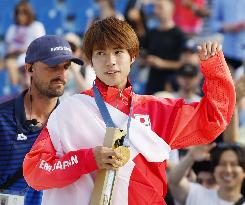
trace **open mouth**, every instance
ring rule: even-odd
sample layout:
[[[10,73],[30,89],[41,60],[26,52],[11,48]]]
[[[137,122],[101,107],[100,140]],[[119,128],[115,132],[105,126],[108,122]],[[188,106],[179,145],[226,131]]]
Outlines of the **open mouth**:
[[[225,182],[228,183],[232,182],[234,179],[234,177],[232,176],[224,176],[222,177]]]

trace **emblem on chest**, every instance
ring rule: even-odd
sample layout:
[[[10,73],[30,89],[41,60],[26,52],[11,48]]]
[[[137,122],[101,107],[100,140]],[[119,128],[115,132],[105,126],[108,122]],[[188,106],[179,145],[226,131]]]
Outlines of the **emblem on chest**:
[[[141,123],[145,126],[147,127],[151,127],[151,123],[149,115],[139,114],[134,114],[134,116],[135,120],[136,120]]]

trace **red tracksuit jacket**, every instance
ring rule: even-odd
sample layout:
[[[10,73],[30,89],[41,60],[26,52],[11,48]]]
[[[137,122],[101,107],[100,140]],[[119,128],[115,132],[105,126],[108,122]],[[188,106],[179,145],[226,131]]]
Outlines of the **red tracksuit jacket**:
[[[227,126],[231,118],[235,103],[235,90],[229,70],[224,60],[223,53],[219,52],[218,54],[206,61],[201,61],[201,70],[205,78],[203,89],[205,95],[200,102],[186,104],[183,99],[160,99],[153,96],[142,96],[134,94],[130,85],[121,92],[115,88],[107,86],[97,79],[96,84],[104,99],[114,122],[122,129],[126,129],[131,98],[133,98],[133,117],[130,129],[131,157],[129,162],[119,170],[119,175],[114,198],[113,205],[126,205],[165,204],[163,199],[167,191],[166,174],[166,162],[170,149],[175,149],[187,147],[193,145],[206,144],[212,142]],[[89,90],[63,101],[51,115],[46,127],[42,131],[31,150],[26,156],[24,162],[24,176],[30,186],[38,190],[44,190],[43,204],[60,205],[64,204],[81,205],[88,205],[93,188],[94,177],[97,169],[96,163],[91,148],[102,144],[105,132],[105,125],[93,98],[93,91]]]

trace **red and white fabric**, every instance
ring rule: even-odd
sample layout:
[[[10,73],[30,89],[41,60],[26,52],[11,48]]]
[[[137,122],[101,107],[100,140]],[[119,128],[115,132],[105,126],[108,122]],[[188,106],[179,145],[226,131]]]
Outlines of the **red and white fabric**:
[[[104,99],[115,123],[120,128],[126,130],[131,98],[133,98],[133,117],[130,129],[131,155],[130,161],[120,169],[113,205],[127,205],[165,204],[164,199],[167,190],[166,173],[166,162],[170,150],[213,141],[227,126],[231,118],[235,103],[235,94],[233,82],[228,68],[224,60],[222,52],[201,64],[201,68],[205,78],[203,90],[205,95],[200,102],[186,104],[183,99],[161,99],[151,96],[140,96],[133,93],[130,85],[122,91],[112,87],[107,86],[97,79],[96,84]],[[97,168],[92,149],[96,146],[102,145],[106,128],[94,100],[92,89],[64,100],[51,115],[46,128],[44,128],[31,150],[26,156],[24,162],[24,175],[29,185],[38,190],[44,190],[42,205],[50,204],[55,205],[71,204],[76,205],[88,205],[92,191]]]

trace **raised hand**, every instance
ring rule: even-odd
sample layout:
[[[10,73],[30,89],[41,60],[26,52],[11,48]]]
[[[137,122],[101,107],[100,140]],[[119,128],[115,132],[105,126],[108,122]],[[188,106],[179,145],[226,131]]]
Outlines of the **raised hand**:
[[[212,144],[196,146],[191,147],[189,150],[189,154],[193,159],[194,161],[198,161],[209,160],[210,156],[210,150],[216,146],[215,142],[214,144],[213,142]]]
[[[215,55],[220,51],[222,50],[222,47],[220,43],[216,41],[214,42],[209,41],[207,42],[206,42],[198,46],[197,45],[198,53],[199,57],[201,61],[207,60],[211,57]]]

